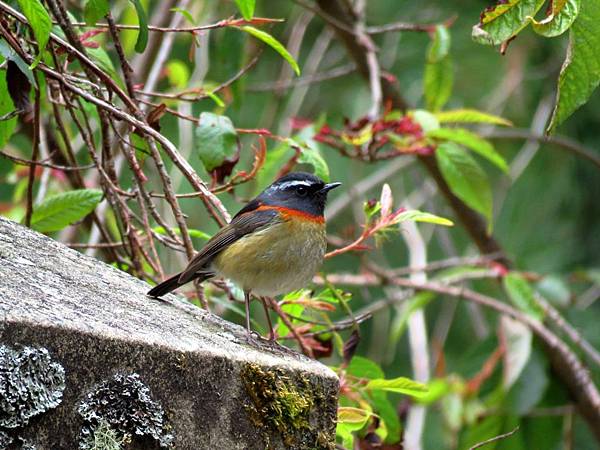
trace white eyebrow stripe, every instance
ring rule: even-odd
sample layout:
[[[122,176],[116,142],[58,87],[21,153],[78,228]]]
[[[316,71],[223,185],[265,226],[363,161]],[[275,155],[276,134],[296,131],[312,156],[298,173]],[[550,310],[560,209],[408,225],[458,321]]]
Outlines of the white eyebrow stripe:
[[[274,188],[278,190],[282,190],[286,189],[290,187],[301,186],[305,186],[309,187],[313,185],[311,182],[302,180],[292,180],[294,181],[289,181],[273,186]]]

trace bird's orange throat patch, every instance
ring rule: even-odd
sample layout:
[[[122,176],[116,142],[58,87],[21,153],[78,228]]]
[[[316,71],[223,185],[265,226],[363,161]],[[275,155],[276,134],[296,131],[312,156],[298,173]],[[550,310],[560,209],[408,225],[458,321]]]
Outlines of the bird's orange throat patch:
[[[276,206],[261,205],[257,210],[276,210],[283,216],[284,220],[287,219],[299,218],[303,220],[307,220],[315,223],[324,224],[324,216],[320,215],[316,215],[303,211],[291,208]]]

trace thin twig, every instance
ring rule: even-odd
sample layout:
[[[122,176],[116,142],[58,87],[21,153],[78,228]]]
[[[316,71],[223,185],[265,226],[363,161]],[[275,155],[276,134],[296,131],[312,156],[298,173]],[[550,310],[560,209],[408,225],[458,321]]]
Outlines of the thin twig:
[[[33,129],[32,156],[32,161],[36,162],[39,156],[40,136],[40,92],[36,77],[34,108]],[[24,223],[27,227],[31,227],[31,220],[33,212],[33,184],[34,186],[36,167],[30,164],[29,169],[27,189],[26,200],[26,210]]]
[[[539,142],[551,144],[566,151],[570,152],[592,163],[596,168],[600,169],[600,156],[596,155],[593,150],[568,137],[556,135],[552,136],[536,134],[526,129],[512,129],[508,130],[496,130],[484,134],[484,137],[495,139],[511,139],[521,140],[519,139],[533,140]]]
[[[254,17],[248,21],[244,19],[237,19],[233,18],[222,20],[213,24],[185,27],[163,27],[151,25],[147,26],[148,31],[167,33],[192,33],[226,27],[238,27],[246,25],[267,24],[284,22],[284,19],[272,18]],[[72,26],[88,28],[108,29],[110,25],[106,23],[98,23],[90,25],[83,22],[71,22]],[[115,24],[115,28],[119,30],[140,30],[140,25],[122,24]]]
[[[479,443],[474,445],[475,446],[470,447],[470,450],[474,450],[482,447],[491,443],[496,442],[500,440],[505,439],[511,436],[516,433],[519,429],[519,425],[516,428],[511,431],[491,438]]]

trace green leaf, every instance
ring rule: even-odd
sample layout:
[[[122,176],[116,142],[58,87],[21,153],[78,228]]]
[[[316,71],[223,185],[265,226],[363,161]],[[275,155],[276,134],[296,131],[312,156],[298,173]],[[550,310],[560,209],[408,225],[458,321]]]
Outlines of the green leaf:
[[[393,221],[393,223],[401,223],[405,221],[423,222],[446,226],[454,226],[453,222],[448,219],[434,215],[430,213],[424,212],[417,210],[407,210],[409,211],[404,211],[396,216]]]
[[[491,228],[492,212],[492,194],[487,175],[475,160],[463,149],[457,145],[451,142],[445,142],[438,146],[435,153],[440,170],[444,179],[448,184],[453,193],[470,207],[484,216],[487,220]]]
[[[103,48],[99,47],[97,48],[86,48],[86,52],[91,58],[102,70],[111,75],[116,81],[118,78],[115,68],[107,52]]]
[[[170,84],[177,89],[181,89],[185,88],[188,84],[190,76],[190,72],[188,66],[183,61],[176,59],[172,59],[167,63],[166,68],[166,74]]]
[[[534,290],[523,276],[512,271],[503,278],[503,285],[505,290],[513,304],[519,309],[537,320],[542,320],[545,314],[543,309],[540,304],[536,301],[535,297]]]
[[[52,27],[52,20],[42,4],[39,0],[18,0],[19,5],[23,13],[26,17],[36,39],[38,47],[38,54],[30,67],[32,69],[37,66],[41,59],[49,38]]]
[[[585,103],[600,82],[600,29],[598,25],[600,21],[600,0],[584,0],[581,5],[580,12],[570,30],[569,45],[566,58],[564,62],[559,76],[557,98],[552,118],[548,130],[549,134],[576,110]]]
[[[338,407],[338,423],[354,424],[359,425],[361,429],[366,422],[372,415],[370,411],[353,407]]]
[[[532,331],[528,326],[507,316],[500,317],[500,333],[505,344],[505,351],[503,357],[504,361],[503,368],[503,380],[502,385],[505,390],[509,390],[518,379],[526,365],[530,357],[532,349]]]
[[[422,395],[415,399],[419,404],[431,404],[437,401],[448,394],[452,388],[451,384],[448,380],[441,378],[437,378],[432,380],[427,384],[428,392]]]
[[[236,4],[244,19],[249,21],[253,18],[255,7],[255,0],[235,0]]]
[[[300,69],[296,61],[283,45],[279,41],[269,34],[263,31],[251,26],[241,26],[240,29],[250,34],[263,42],[268,45],[282,56],[290,65],[298,77],[300,74]]]
[[[15,110],[13,102],[9,94],[6,81],[5,75],[0,75],[0,117]],[[7,143],[14,132],[17,122],[17,118],[16,116],[8,120],[4,120],[0,121],[0,148],[4,148]],[[2,163],[3,166],[6,163]]]
[[[440,123],[485,123],[508,126],[512,126],[513,123],[504,118],[472,109],[458,109],[456,110],[445,111],[436,113],[435,116]]]
[[[447,102],[452,92],[453,82],[453,64],[449,55],[437,62],[433,63],[426,63],[424,75],[424,92],[426,108],[431,111],[439,111]]]
[[[303,128],[298,134],[287,140],[290,146],[299,148],[301,152],[297,162],[311,165],[314,169],[315,174],[325,181],[328,182],[330,178],[330,173],[329,168],[321,153],[319,144],[313,138],[316,133],[314,125]]]
[[[377,414],[384,423],[387,431],[387,436],[384,437],[386,443],[393,444],[399,442],[401,438],[401,425],[396,408],[388,398],[386,391],[372,391],[372,406]]]
[[[435,297],[434,293],[427,291],[416,292],[415,295],[403,302],[401,309],[392,322],[388,338],[389,346],[388,348],[394,348],[406,329],[409,319],[415,311],[425,308]]]
[[[426,110],[417,109],[417,110],[410,111],[410,115],[412,116],[413,120],[419,124],[424,132],[428,132],[435,129],[439,128],[439,121],[437,116]]]
[[[41,232],[48,232],[61,230],[70,224],[83,218],[91,212],[101,200],[103,195],[102,191],[94,189],[80,189],[58,194],[47,198],[41,203],[34,208],[31,220],[31,228]]]
[[[460,144],[472,150],[488,160],[506,173],[508,172],[508,165],[502,156],[498,153],[490,142],[469,130],[460,128],[440,128],[426,133],[428,137],[450,141]]]
[[[197,143],[196,148],[199,156],[205,168],[209,172],[219,167],[224,163],[226,159],[235,155],[238,149],[238,140],[237,133],[233,124],[228,117],[208,112],[203,112],[200,116],[199,124],[196,130]]]
[[[555,37],[560,35],[569,29],[577,17],[580,6],[580,0],[551,0],[551,6],[548,11],[547,16],[544,20],[538,22],[532,19],[532,26],[535,32],[546,37]]]
[[[343,447],[347,449],[354,448],[354,438],[351,427],[347,424],[341,423],[338,422],[336,428],[336,437],[341,439]]]
[[[147,16],[143,6],[140,0],[130,0],[133,4],[135,8],[137,15],[138,19],[139,29],[138,35],[135,46],[135,51],[138,53],[143,53],[147,45],[148,39],[148,29]]]
[[[7,60],[11,60],[16,63],[19,69],[25,74],[29,81],[32,86],[35,85],[35,81],[32,70],[26,63],[4,40],[0,40],[0,54],[6,58]]]
[[[427,51],[427,62],[431,63],[435,63],[440,61],[449,55],[450,46],[451,42],[450,35],[448,28],[444,25],[437,25],[435,29],[435,33],[433,37],[433,40],[429,47]]]
[[[547,360],[543,354],[534,348],[529,358],[520,375],[507,394],[506,403],[507,409],[513,413],[521,416],[527,414],[542,400],[550,382],[548,375]]]
[[[206,94],[216,105],[220,107],[224,107],[225,105],[225,104],[215,93],[211,92],[206,92]]]
[[[197,238],[205,240],[209,240],[212,236],[200,230],[194,229],[188,229],[188,233],[190,237]],[[155,227],[151,229],[159,234],[164,235],[168,234],[164,227],[160,226]],[[181,236],[181,232],[179,228],[173,228],[174,233]]]
[[[474,26],[472,32],[472,37],[476,42],[487,45],[499,45],[515,36],[524,28],[529,24],[530,18],[536,14],[546,0],[508,0],[486,9],[483,13],[481,17],[480,23]]]
[[[359,356],[354,356],[346,369],[347,373],[356,377],[369,379],[384,378],[384,372],[378,364],[371,360],[367,358]]]
[[[175,7],[170,9],[171,12],[177,12],[183,15],[192,25],[196,25],[196,22],[194,18],[190,12],[182,8]]]
[[[453,78],[453,68],[451,59],[449,55],[450,43],[450,35],[446,26],[442,25],[437,25],[433,40],[428,48],[424,76],[424,91],[426,108],[431,111],[436,111],[442,108],[449,98],[452,90]]]
[[[404,377],[400,377],[392,379],[376,379],[370,380],[366,386],[367,389],[374,390],[381,390],[389,392],[393,392],[418,397],[429,391],[426,385]]]
[[[91,25],[96,24],[99,19],[107,15],[110,10],[110,6],[108,0],[88,0],[84,8],[84,17],[86,24]]]

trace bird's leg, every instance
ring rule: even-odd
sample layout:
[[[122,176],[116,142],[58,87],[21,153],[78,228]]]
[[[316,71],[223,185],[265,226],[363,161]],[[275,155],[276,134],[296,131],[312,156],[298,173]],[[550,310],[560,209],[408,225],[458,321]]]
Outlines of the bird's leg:
[[[244,291],[245,309],[246,328],[247,330],[248,336],[252,336],[252,332],[250,324],[250,291]]]
[[[260,297],[262,303],[264,308],[269,328],[269,340],[271,341],[275,341],[275,334],[271,320],[267,303],[267,299],[263,298],[265,297]]]

